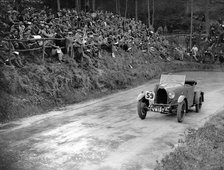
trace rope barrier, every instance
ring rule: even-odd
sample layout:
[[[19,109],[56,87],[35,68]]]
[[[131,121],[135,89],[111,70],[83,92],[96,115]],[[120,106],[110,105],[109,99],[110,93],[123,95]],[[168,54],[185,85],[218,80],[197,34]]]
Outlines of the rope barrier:
[[[32,38],[34,39],[3,39],[1,40],[8,41],[18,41],[22,42],[31,41],[41,41],[54,40],[64,40],[67,38],[44,38],[36,39]]]
[[[50,48],[55,47],[55,48],[58,46],[44,46],[44,42],[50,40],[66,40],[66,38],[43,38],[39,39],[1,39],[4,41],[10,42],[10,43],[14,41],[17,42],[22,42],[37,41],[43,41],[43,43],[42,47],[35,48],[29,49],[12,49],[15,51],[21,52],[25,52],[34,51],[40,50],[44,48],[47,49],[45,48]],[[102,45],[103,44],[93,43],[91,44],[81,44],[77,46],[74,47],[89,47]],[[0,48],[0,51],[8,51],[12,50],[11,48],[8,49]],[[63,49],[66,47],[61,47],[59,48]],[[75,42],[77,41],[72,41]]]

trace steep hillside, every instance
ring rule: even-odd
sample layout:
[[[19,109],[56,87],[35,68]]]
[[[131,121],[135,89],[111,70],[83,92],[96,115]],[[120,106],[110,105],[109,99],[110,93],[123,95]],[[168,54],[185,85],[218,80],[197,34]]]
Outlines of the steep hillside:
[[[138,81],[152,78],[160,68],[156,65],[153,57],[144,54],[139,51],[133,51],[131,55],[123,50],[119,50],[115,53],[115,57],[112,57],[110,52],[102,51],[101,58],[96,58],[85,56],[81,65],[76,60],[66,56],[63,58],[63,62],[60,62],[53,59],[49,59],[43,63],[41,61],[41,57],[36,56],[36,60],[31,63],[27,63],[23,68],[19,68],[12,66],[1,66],[0,71],[0,91],[1,95],[0,104],[0,121],[11,120],[20,117],[28,116],[48,110],[62,105],[74,103],[87,99],[109,93],[115,90],[122,89],[139,82]],[[160,60],[154,59],[158,62]]]

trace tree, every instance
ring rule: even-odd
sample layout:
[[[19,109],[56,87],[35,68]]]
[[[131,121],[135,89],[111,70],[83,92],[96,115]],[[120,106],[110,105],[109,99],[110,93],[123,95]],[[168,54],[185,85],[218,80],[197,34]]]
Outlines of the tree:
[[[96,10],[95,7],[95,0],[92,0],[92,10],[95,11]]]
[[[127,17],[128,5],[128,0],[126,0],[125,3],[125,17]]]
[[[116,0],[116,13],[119,14],[120,14],[120,0]]]
[[[210,28],[209,19],[209,8],[210,4],[209,0],[206,0],[206,3],[205,14],[206,28],[206,35],[209,36],[209,26]]]
[[[153,3],[152,7],[153,6],[152,20],[152,25],[154,28],[155,16],[155,1],[154,0],[152,1]]]
[[[135,19],[137,22],[138,18],[138,0],[135,0]]]
[[[85,11],[89,11],[90,9],[90,0],[85,0]]]
[[[57,9],[59,12],[60,8],[60,0],[57,0]]]
[[[193,16],[194,10],[193,12],[194,8],[193,9],[194,5],[194,0],[191,0],[191,19],[190,32],[190,42],[189,46],[191,50],[192,46],[192,42],[193,28]]]
[[[76,9],[78,13],[80,11],[80,7],[79,0],[76,0]]]
[[[148,13],[148,25],[150,28],[151,23],[151,19],[150,10],[150,0],[147,0],[147,7],[148,11],[147,9]]]

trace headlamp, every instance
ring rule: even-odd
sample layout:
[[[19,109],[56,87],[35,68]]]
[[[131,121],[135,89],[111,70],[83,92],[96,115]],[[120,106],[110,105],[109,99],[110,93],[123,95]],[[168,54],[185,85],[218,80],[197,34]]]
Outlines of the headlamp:
[[[173,92],[169,92],[168,95],[169,98],[172,99],[175,97],[175,93]]]

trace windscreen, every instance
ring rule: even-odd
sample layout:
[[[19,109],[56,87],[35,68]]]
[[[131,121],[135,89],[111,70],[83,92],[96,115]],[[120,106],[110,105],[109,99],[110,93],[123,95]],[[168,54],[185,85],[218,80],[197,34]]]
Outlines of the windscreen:
[[[160,85],[163,84],[169,84],[173,83],[171,84],[177,83],[183,85],[185,84],[185,81],[186,75],[177,75],[167,74],[169,75],[162,74],[160,80]]]

